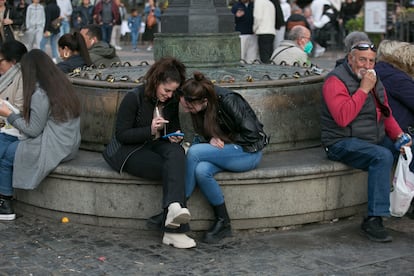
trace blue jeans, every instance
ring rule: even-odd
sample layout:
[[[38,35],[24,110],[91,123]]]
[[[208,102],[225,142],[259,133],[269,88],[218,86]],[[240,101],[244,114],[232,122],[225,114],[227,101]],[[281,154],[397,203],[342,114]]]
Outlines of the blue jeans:
[[[60,29],[59,37],[63,36],[65,34],[70,33],[70,23],[69,21],[65,19],[66,20],[62,20],[61,24]]]
[[[102,37],[102,41],[104,41],[108,43],[109,44],[111,40],[111,38],[113,26],[109,24],[105,23],[101,25]]]
[[[14,158],[17,147],[19,141],[17,137],[2,133],[0,133],[0,194],[7,196],[12,196],[13,194],[12,182],[13,168]]]
[[[139,33],[138,31],[134,32],[136,31],[131,31],[131,40],[133,49],[136,49],[137,47]]]
[[[220,205],[224,203],[224,197],[220,187],[214,177],[216,173],[223,171],[242,172],[254,169],[259,163],[262,157],[262,152],[250,153],[244,152],[241,146],[233,144],[226,144],[222,150],[207,143],[200,143],[190,147],[187,153],[186,186],[186,198],[190,197],[197,183],[200,189],[211,205],[216,206]]]
[[[383,141],[378,145],[367,142],[357,138],[346,138],[332,145],[327,148],[327,155],[330,160],[339,161],[351,167],[368,171],[368,216],[389,216],[390,201],[389,201],[391,181],[391,173],[393,166],[399,155],[399,151],[395,150],[393,142],[386,136]]]
[[[57,48],[57,41],[59,37],[59,33],[57,34],[52,34],[48,37],[43,37],[40,43],[40,49],[45,52],[46,46],[46,44],[49,40],[51,49],[52,55],[52,57],[57,60],[59,56]]]

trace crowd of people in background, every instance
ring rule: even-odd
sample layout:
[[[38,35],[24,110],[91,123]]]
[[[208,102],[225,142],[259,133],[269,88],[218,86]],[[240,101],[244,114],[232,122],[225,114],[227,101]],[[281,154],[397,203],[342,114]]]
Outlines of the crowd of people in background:
[[[148,51],[152,51],[154,34],[160,31],[161,14],[168,1],[159,0],[160,4],[155,0],[141,1],[125,4],[120,0],[0,0],[0,16],[1,20],[0,45],[6,41],[17,40],[23,43],[29,51],[33,49],[40,49],[48,54],[56,64],[67,59],[59,53],[67,53],[59,44],[59,39],[68,34],[74,34],[84,28],[94,25],[98,26],[100,34],[97,35],[99,41],[116,50],[122,50],[121,43],[123,39],[127,43],[131,43],[134,51],[138,51],[138,44],[146,45]],[[146,21],[154,19],[151,24]]]
[[[232,12],[235,17],[235,31],[240,31],[241,35],[241,59],[249,63],[258,60],[264,63],[271,63],[276,49],[279,51],[283,40],[296,35],[289,33],[295,25],[299,25],[308,29],[312,33],[309,37],[312,44],[312,51],[306,54],[316,57],[323,55],[329,45],[329,40],[334,40],[338,42],[347,34],[346,27],[346,23],[351,19],[355,18],[362,8],[363,1],[357,0],[348,0],[341,4],[341,0],[316,0],[310,1],[294,0],[289,2],[285,0],[240,0],[233,3]]]
[[[0,43],[14,38],[24,43],[28,49],[38,48],[48,52],[56,64],[62,60],[57,47],[59,38],[65,34],[77,31],[88,25],[95,24],[100,27],[102,40],[110,45],[117,51],[122,50],[122,43],[132,45],[132,51],[138,51],[141,44],[148,52],[153,50],[154,34],[161,31],[161,16],[164,10],[168,8],[168,0],[147,0],[122,2],[125,0],[0,0],[0,13],[3,17]],[[240,32],[241,46],[241,59],[248,63],[259,61],[263,63],[271,63],[274,51],[280,47],[283,40],[289,40],[291,29],[298,24],[305,27],[311,32],[310,41],[312,45],[312,51],[306,54],[310,57],[317,57],[323,55],[328,47],[333,47],[331,43],[343,44],[343,39],[351,30],[347,27],[347,23],[361,13],[364,1],[360,0],[235,0],[226,2],[234,16],[234,30]],[[406,3],[395,2],[396,14],[399,7],[410,4]]]

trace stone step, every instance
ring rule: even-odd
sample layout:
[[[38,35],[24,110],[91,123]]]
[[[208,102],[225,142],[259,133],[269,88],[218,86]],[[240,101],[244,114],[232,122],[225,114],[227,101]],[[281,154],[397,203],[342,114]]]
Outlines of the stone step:
[[[232,222],[232,227],[236,229],[247,229],[276,227],[322,221],[340,217],[350,216],[362,211],[367,201],[367,176],[365,172],[350,168],[340,163],[328,160],[322,148],[312,148],[297,150],[266,153],[258,168],[249,172],[239,173],[224,172],[217,174],[216,178],[221,185]],[[119,174],[111,169],[103,159],[101,153],[81,150],[75,160],[62,164],[42,182],[35,191],[16,190],[17,212],[30,212],[57,219],[64,215],[69,217],[72,222],[106,226],[132,227],[146,230],[146,219],[161,211],[162,188],[159,182],[135,177],[126,173]],[[201,193],[197,190],[187,204],[192,216],[191,227],[195,230],[207,229],[213,218],[211,209]]]

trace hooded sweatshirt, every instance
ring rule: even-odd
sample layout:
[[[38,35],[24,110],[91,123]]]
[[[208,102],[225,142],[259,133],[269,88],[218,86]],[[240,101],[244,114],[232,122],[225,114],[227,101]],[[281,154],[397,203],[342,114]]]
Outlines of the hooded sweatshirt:
[[[98,66],[102,64],[106,67],[110,67],[112,63],[121,62],[120,58],[117,56],[115,48],[113,47],[109,44],[103,41],[96,42],[98,43],[93,44],[89,51],[90,56],[92,63]]]

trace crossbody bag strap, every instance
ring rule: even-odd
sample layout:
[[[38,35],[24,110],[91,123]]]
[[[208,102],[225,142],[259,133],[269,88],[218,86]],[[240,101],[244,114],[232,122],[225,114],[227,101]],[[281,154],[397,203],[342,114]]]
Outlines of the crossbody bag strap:
[[[271,57],[271,61],[272,60],[281,53],[286,50],[295,47],[293,46],[289,46],[281,50],[273,56]]]

